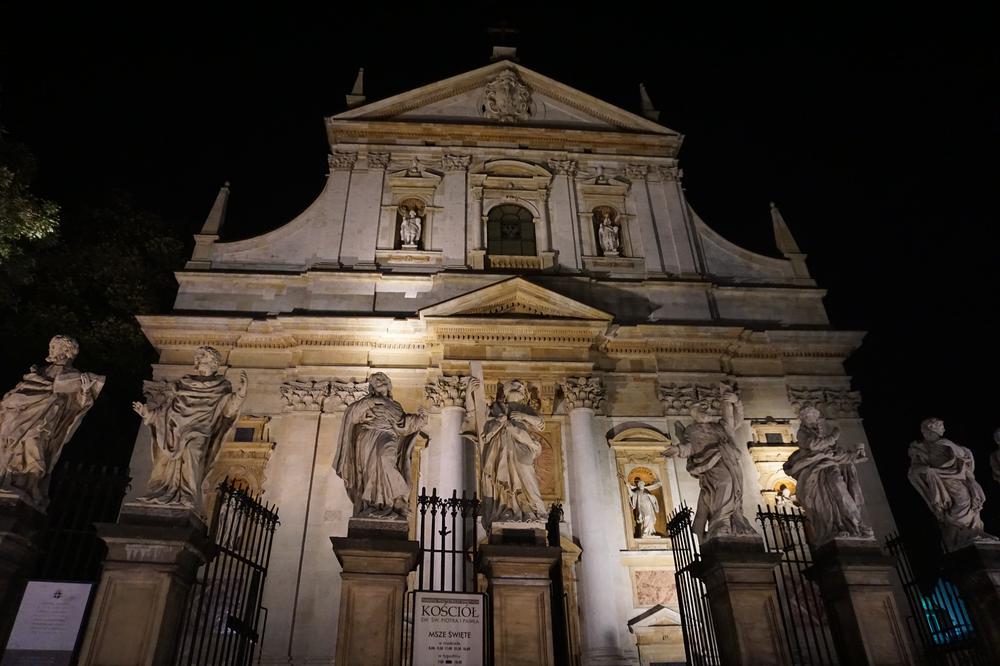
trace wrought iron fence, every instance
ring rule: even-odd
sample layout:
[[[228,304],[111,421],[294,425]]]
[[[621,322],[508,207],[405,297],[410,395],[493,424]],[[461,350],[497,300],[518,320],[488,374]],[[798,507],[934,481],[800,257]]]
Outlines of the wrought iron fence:
[[[490,610],[487,595],[478,590],[475,566],[478,550],[477,525],[480,515],[481,501],[474,495],[470,498],[453,491],[450,497],[439,496],[434,488],[429,496],[423,487],[417,498],[416,532],[421,549],[404,612],[401,650],[404,664],[411,664],[413,655],[413,631],[417,592],[437,592],[475,594],[482,597],[482,606],[486,615],[483,619],[484,637],[483,664],[491,664],[492,644]]]
[[[266,629],[266,609],[262,607],[262,595],[268,567],[273,537],[279,522],[276,506],[267,504],[226,480],[219,486],[209,530],[218,551],[215,557],[200,569],[191,593],[183,622],[176,663],[192,666],[249,665]]]
[[[568,617],[570,612],[568,595],[565,590],[562,563],[558,562],[550,571],[551,616],[553,631],[553,643],[555,664],[570,664],[570,641]],[[561,548],[561,532],[560,525],[563,515],[563,509],[561,504],[553,503],[550,508],[546,526],[548,546]]]
[[[774,574],[787,647],[793,664],[805,666],[829,666],[839,663],[820,591],[817,584],[809,578],[813,558],[806,537],[806,518],[801,510],[794,508],[758,508],[757,519],[761,526],[767,551],[779,553],[781,558]]]
[[[911,613],[908,619],[908,627],[915,642],[921,649],[923,661],[934,666],[985,665],[990,663],[978,641],[973,623],[956,587],[945,579],[941,566],[941,553],[922,575],[918,575],[912,563],[909,544],[898,534],[888,537],[885,543],[887,550],[895,558],[896,567]]]
[[[675,568],[675,578],[687,663],[693,666],[717,666],[720,662],[716,633],[704,584],[695,577],[695,572],[701,561],[697,540],[692,529],[693,510],[683,504],[668,517],[667,529],[671,542]]]
[[[112,523],[116,521],[122,500],[128,488],[130,480],[127,469],[119,467],[60,462],[53,472],[49,491],[51,500],[47,513],[47,523],[40,540],[41,554],[33,576],[38,579],[89,582],[96,582],[100,579],[103,561],[106,555],[106,546],[96,534],[95,523],[101,522]]]

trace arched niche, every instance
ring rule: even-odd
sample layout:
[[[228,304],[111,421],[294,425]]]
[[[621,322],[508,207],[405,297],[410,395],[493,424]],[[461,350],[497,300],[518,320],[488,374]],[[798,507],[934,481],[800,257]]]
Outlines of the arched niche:
[[[622,524],[629,550],[662,549],[670,547],[666,529],[667,515],[676,503],[674,485],[668,460],[661,454],[673,443],[669,436],[650,426],[640,425],[625,428],[609,434],[608,443],[613,451],[622,512]],[[653,535],[643,535],[639,507],[642,503],[643,493],[648,493],[655,501],[657,508]],[[634,481],[639,477],[645,484],[642,488]]]

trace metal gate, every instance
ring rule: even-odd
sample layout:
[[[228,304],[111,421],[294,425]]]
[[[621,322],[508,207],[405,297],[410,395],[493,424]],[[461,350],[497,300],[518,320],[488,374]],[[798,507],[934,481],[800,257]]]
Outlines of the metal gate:
[[[831,666],[839,663],[820,591],[817,584],[808,577],[812,564],[812,555],[806,538],[806,518],[803,512],[796,508],[783,507],[776,509],[758,507],[757,520],[761,524],[766,550],[781,554],[778,567],[773,570],[787,647],[793,664],[805,666]]]
[[[683,504],[668,517],[667,530],[671,541],[675,570],[675,578],[687,663],[696,666],[718,666],[720,662],[715,630],[705,585],[693,575],[701,561],[698,545],[692,529],[693,510]]]
[[[908,623],[913,640],[920,646],[924,662],[936,666],[984,666],[990,662],[978,642],[974,626],[956,587],[945,579],[940,566],[942,553],[938,552],[933,565],[922,576],[918,576],[910,558],[908,543],[897,534],[886,539],[886,548],[895,560],[896,566],[911,612]]]
[[[423,487],[417,498],[416,530],[421,549],[416,570],[413,576],[404,610],[401,652],[405,666],[413,663],[414,622],[417,592],[463,593],[480,596],[486,615],[483,619],[484,640],[483,653],[483,665],[492,663],[492,624],[488,595],[479,591],[475,567],[478,550],[477,523],[480,513],[480,500],[474,495],[470,499],[453,491],[451,497],[439,497],[435,488],[429,496]]]
[[[217,551],[215,557],[200,569],[190,595],[179,642],[177,664],[192,666],[249,666],[266,628],[266,608],[262,607],[262,597],[274,533],[279,523],[276,505],[267,505],[227,480],[219,485],[209,531]]]

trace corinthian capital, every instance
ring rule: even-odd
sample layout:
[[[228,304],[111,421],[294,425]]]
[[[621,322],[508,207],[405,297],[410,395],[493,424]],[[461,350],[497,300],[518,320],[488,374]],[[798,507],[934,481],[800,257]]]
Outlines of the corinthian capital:
[[[558,175],[563,175],[574,176],[577,171],[577,162],[574,160],[563,160],[549,159],[548,164],[551,171]]]
[[[645,165],[626,165],[625,172],[626,177],[632,180],[644,180],[647,178],[649,171],[649,167]]]
[[[463,171],[467,170],[471,163],[471,155],[444,155],[442,161],[443,169],[446,171]]]
[[[466,394],[470,385],[471,377],[467,376],[443,376],[425,385],[426,396],[434,406],[439,408],[453,406],[464,407],[466,403]]]
[[[337,152],[328,156],[328,161],[330,169],[352,169],[357,159],[357,153],[353,152]]]
[[[385,169],[389,165],[390,159],[390,153],[368,153],[367,158],[367,163],[369,168],[378,169]]]
[[[598,409],[605,400],[605,391],[599,377],[569,377],[561,385],[566,405],[568,410],[583,408]]]

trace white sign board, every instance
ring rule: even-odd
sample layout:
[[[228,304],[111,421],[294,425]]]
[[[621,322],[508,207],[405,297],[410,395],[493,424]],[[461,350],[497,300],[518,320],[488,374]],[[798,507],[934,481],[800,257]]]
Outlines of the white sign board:
[[[416,592],[413,637],[413,666],[483,666],[485,609],[483,595],[443,592]]]
[[[16,666],[28,664],[35,666],[61,666],[70,665],[93,585],[88,583],[29,581],[22,599],[4,655],[0,666]]]

